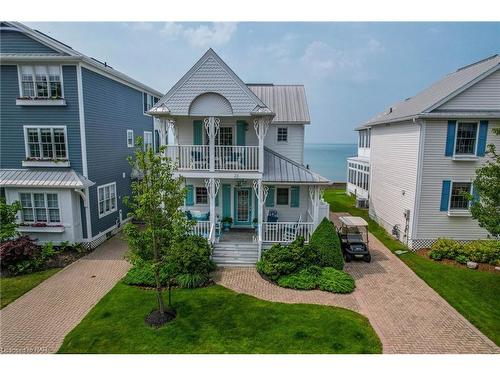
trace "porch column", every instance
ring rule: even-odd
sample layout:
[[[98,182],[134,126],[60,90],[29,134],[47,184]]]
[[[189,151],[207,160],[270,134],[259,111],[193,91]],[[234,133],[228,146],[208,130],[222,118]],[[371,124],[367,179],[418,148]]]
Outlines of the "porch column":
[[[220,119],[212,116],[211,116],[204,119],[204,123],[205,129],[209,138],[209,169],[212,173],[215,169],[215,138],[219,129],[220,125]]]
[[[215,233],[216,218],[215,203],[216,196],[220,186],[220,179],[210,178],[205,180],[205,184],[210,202],[210,223],[209,242],[214,243],[216,238]]]
[[[262,173],[264,172],[264,140],[272,118],[272,117],[268,115],[266,116],[260,116],[254,119],[254,128],[259,141],[259,172]]]
[[[260,261],[262,247],[263,237],[263,225],[264,207],[264,203],[266,199],[268,191],[268,187],[262,184],[262,180],[258,179],[253,181],[253,186],[257,199],[258,209],[258,213],[257,217],[258,221],[258,258]]]
[[[321,197],[320,196],[320,190],[319,186],[309,186],[309,196],[310,194],[311,203],[313,211],[313,219],[314,227],[316,227],[319,223],[319,206]]]

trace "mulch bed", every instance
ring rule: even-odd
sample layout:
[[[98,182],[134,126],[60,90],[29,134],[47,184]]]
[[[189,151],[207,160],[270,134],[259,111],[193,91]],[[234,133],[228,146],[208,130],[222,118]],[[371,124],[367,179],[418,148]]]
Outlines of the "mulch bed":
[[[165,310],[163,314],[161,314],[159,310],[155,310],[146,316],[145,321],[148,325],[154,328],[158,328],[175,319],[176,315],[176,311],[173,309],[169,310]]]
[[[454,260],[447,259],[443,259],[439,261],[433,260],[429,255],[430,251],[429,247],[425,249],[421,249],[414,252],[417,254],[423,257],[431,260],[437,262],[450,265],[461,268],[467,268],[467,266],[458,262]],[[478,268],[475,270],[481,271],[498,273],[499,272],[495,270],[495,266],[485,263],[478,263]]]

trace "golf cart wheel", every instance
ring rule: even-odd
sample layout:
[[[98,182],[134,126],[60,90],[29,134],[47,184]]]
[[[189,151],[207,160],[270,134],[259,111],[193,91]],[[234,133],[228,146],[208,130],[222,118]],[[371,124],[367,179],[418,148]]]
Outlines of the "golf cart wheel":
[[[353,256],[351,254],[347,253],[345,253],[344,256],[345,262],[351,262],[353,258]]]
[[[369,254],[367,254],[363,256],[363,260],[368,263],[372,262],[371,261],[371,255]]]

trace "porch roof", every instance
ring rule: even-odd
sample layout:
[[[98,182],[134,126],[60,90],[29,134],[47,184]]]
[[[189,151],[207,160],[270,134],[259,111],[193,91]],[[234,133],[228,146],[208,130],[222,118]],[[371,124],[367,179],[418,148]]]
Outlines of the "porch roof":
[[[5,187],[27,187],[40,188],[72,188],[77,189],[86,188],[95,184],[95,183],[71,169],[60,171],[62,170],[32,169],[0,169],[0,186]]]
[[[263,182],[275,182],[307,184],[330,184],[331,182],[327,179],[308,169],[304,166],[278,153],[265,147],[264,167]]]

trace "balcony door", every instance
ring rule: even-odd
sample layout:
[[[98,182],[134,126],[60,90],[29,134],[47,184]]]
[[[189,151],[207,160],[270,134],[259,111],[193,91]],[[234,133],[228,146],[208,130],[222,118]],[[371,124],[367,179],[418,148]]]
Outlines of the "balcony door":
[[[252,217],[251,198],[252,200],[251,189],[249,188],[235,188],[235,197],[234,204],[235,202],[234,213],[234,224],[244,226],[251,225]]]

